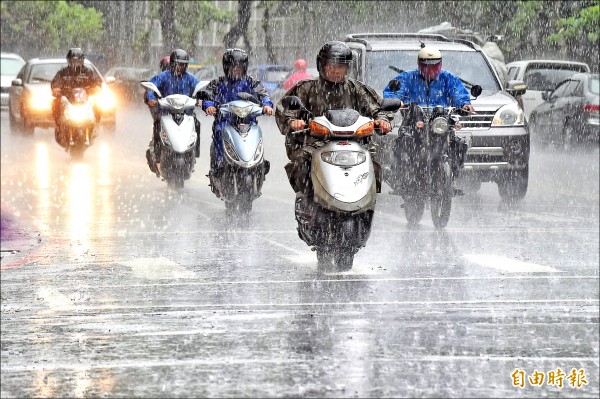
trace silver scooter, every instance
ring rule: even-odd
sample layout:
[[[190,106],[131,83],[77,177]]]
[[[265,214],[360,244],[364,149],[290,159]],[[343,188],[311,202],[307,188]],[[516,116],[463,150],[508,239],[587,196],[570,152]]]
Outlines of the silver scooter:
[[[218,176],[209,173],[209,177],[211,189],[216,196],[224,201],[227,211],[247,214],[251,211],[253,201],[261,196],[261,191],[270,163],[264,159],[264,150],[262,130],[256,122],[252,123],[249,118],[263,115],[263,108],[256,97],[248,93],[241,92],[237,94],[239,99],[223,104],[218,104],[218,110],[224,123],[221,136],[224,153],[224,164],[222,173]],[[211,159],[215,156],[214,142],[210,148]],[[209,98],[211,94],[201,93],[202,98]]]
[[[160,157],[157,164],[160,175],[171,188],[183,188],[185,180],[189,179],[194,170],[197,136],[195,128],[195,116],[184,113],[196,107],[197,100],[195,99],[197,92],[202,88],[199,83],[195,88],[192,97],[181,94],[174,94],[163,97],[156,85],[150,82],[144,81],[140,84],[158,95],[158,105],[161,109],[168,110],[169,114],[162,115],[160,119],[160,142],[154,144],[160,146]]]
[[[361,115],[353,109],[328,110],[323,116],[311,116],[298,97],[290,96],[282,99],[283,108],[294,110],[303,110],[309,117],[309,128],[291,133],[296,136],[308,134],[321,140],[309,148],[314,149],[311,157],[310,184],[305,185],[305,189],[296,194],[295,213],[300,238],[317,252],[318,268],[319,272],[344,271],[352,269],[354,256],[365,244],[370,234],[376,200],[376,179],[374,166],[370,152],[361,145],[369,142],[375,130],[375,124],[373,119]],[[395,99],[385,99],[382,105],[383,111],[396,111],[400,106],[400,101]]]

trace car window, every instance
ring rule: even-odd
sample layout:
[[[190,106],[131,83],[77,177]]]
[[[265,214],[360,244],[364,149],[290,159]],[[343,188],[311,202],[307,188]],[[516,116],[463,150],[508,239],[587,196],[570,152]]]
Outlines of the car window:
[[[583,96],[583,94],[582,85],[580,80],[572,80],[567,90],[568,95],[574,97],[578,97]]]
[[[563,97],[570,82],[571,81],[567,80],[559,84],[554,91],[551,96],[551,98],[554,98]]]
[[[12,75],[14,76],[18,74],[25,62],[19,59],[13,58],[2,58],[0,65],[1,75]]]
[[[32,83],[51,82],[59,70],[66,66],[66,62],[64,63],[52,63],[40,64],[32,65],[31,70],[29,76],[28,83]]]
[[[268,82],[283,82],[287,76],[289,72],[286,70],[269,70],[267,72],[264,80]]]
[[[517,77],[521,68],[519,67],[511,67],[508,72],[507,80],[513,80],[517,79]]]
[[[492,68],[486,61],[484,57],[480,52],[470,51],[445,51],[443,57],[443,69],[470,83],[480,85],[483,90],[497,91],[501,90],[500,86],[495,76]],[[406,71],[417,68],[416,62],[418,50],[394,50],[392,51],[378,51],[369,53],[366,61],[366,72],[364,78],[366,83],[378,91],[382,92],[389,82],[399,74],[388,66],[392,66]]]
[[[598,95],[600,91],[600,81],[598,77],[591,77],[588,82],[588,88],[591,93]]]
[[[195,76],[200,80],[211,80],[217,77],[213,68],[201,68],[196,72]]]
[[[528,86],[528,90],[546,91],[554,89],[559,83],[573,75],[574,73],[583,72],[584,66],[535,66],[538,64],[531,64],[527,69],[525,73],[524,80]]]

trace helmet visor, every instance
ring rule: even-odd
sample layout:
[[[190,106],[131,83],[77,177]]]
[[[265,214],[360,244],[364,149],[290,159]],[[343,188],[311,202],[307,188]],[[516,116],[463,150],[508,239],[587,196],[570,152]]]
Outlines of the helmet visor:
[[[436,65],[440,63],[441,63],[442,59],[440,58],[436,58],[438,59],[419,59],[419,63],[426,65]]]
[[[434,65],[430,65],[421,63],[419,63],[419,70],[423,78],[430,80],[434,80],[438,77],[441,72],[442,65],[441,62],[438,63]]]

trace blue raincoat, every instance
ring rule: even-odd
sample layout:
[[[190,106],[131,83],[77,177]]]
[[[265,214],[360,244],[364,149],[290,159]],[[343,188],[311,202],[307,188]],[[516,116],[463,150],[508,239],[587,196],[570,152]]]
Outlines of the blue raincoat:
[[[440,105],[446,107],[450,106],[461,107],[467,104],[471,104],[470,99],[470,95],[461,81],[455,76],[448,71],[442,70],[437,79],[428,82],[423,78],[418,70],[414,69],[402,73],[395,78],[401,82],[401,88],[395,92],[391,91],[387,85],[383,93],[383,98],[397,98],[401,100],[405,103],[412,102],[417,102],[422,106],[436,106]]]

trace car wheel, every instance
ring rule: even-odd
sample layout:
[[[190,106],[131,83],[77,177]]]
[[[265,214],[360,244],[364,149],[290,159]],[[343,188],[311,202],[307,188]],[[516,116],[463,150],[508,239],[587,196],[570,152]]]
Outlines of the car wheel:
[[[528,165],[525,169],[508,171],[497,181],[499,194],[503,201],[508,202],[515,202],[521,200],[525,197],[528,187],[529,168]]]
[[[572,151],[577,143],[577,135],[574,128],[571,123],[567,122],[563,129],[562,143],[565,151]]]
[[[21,129],[23,133],[23,134],[28,136],[33,135],[35,127],[27,117],[22,108],[21,110]]]
[[[17,121],[16,116],[14,116],[11,108],[9,104],[8,112],[9,116],[9,127],[11,134],[15,134],[20,133],[20,126]]]

